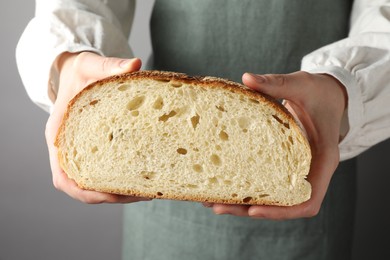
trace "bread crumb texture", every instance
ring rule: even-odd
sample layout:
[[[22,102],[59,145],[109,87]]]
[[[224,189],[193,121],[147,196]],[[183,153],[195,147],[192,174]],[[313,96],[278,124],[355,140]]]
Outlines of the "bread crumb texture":
[[[309,145],[296,123],[284,108],[273,100],[252,91],[239,84],[216,78],[202,78],[167,72],[142,71],[112,77],[95,83],[89,86],[71,101],[57,136],[56,144],[59,149],[59,159],[63,170],[82,188],[100,191],[157,198],[240,204],[293,205],[301,203],[310,198],[311,186],[305,179],[309,171],[311,158]]]

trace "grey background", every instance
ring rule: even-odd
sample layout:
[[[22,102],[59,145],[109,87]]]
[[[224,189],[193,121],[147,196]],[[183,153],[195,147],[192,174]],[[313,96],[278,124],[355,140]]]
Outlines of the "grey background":
[[[44,135],[44,128],[48,115],[37,107],[28,99],[17,72],[14,55],[18,38],[33,15],[34,1],[13,0],[15,1],[0,1],[1,68],[0,107],[0,260],[39,259],[43,260],[50,259],[120,259],[121,245],[121,218],[122,210],[120,205],[84,205],[53,189]],[[389,167],[390,139],[365,153],[359,157],[358,188],[358,200],[354,247],[354,259],[390,259],[390,254],[388,249],[390,228],[388,222],[390,218],[389,208],[390,197],[386,190],[390,181]],[[148,57],[150,50],[149,36],[146,30],[153,0],[138,1],[135,25],[131,41],[135,53],[144,60]]]

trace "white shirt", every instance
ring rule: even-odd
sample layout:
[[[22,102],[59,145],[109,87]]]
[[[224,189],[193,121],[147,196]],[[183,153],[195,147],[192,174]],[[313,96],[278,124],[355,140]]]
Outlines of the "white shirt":
[[[348,133],[339,145],[341,160],[352,158],[376,144],[390,137],[390,63],[390,0],[355,0],[352,11],[350,32],[347,38],[321,48],[305,56],[302,61],[301,69],[313,73],[326,73],[333,76],[343,83],[346,88],[348,96],[348,112],[345,118]],[[58,72],[53,64],[59,54],[66,52],[92,51],[108,57],[133,57],[128,41],[135,5],[135,0],[36,0],[36,9],[35,16],[30,22],[24,32],[18,44],[16,53],[18,68],[24,85],[30,98],[38,105],[47,111],[51,109],[58,87]]]

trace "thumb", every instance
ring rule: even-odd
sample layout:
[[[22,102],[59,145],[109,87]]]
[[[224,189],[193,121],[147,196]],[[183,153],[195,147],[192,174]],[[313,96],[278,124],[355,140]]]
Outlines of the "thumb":
[[[127,59],[109,58],[105,58],[107,59],[106,64],[108,65],[107,72],[111,74],[111,75],[123,73],[127,72],[138,71],[141,67],[142,64],[140,59],[139,58]]]
[[[287,74],[269,74],[261,75],[249,73],[245,73],[242,78],[244,84],[250,88],[254,90],[258,91],[273,97],[277,99],[284,99],[293,100],[300,96],[304,90],[303,88],[302,81],[298,79],[299,75],[297,73]]]
[[[127,72],[136,71],[140,69],[142,64],[140,59],[136,58],[131,59],[127,59],[112,57],[104,57],[94,53],[84,53],[86,54],[78,57],[79,68],[83,73],[86,76],[90,78],[102,78],[118,74]]]

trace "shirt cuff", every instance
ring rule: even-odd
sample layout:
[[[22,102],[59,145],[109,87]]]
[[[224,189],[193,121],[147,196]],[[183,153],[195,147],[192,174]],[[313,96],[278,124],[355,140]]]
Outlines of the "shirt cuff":
[[[302,70],[310,73],[325,74],[331,75],[344,85],[347,92],[348,98],[348,102],[346,110],[341,123],[340,135],[343,137],[339,144],[340,154],[340,160],[346,160],[351,158],[357,155],[357,151],[351,147],[347,145],[350,141],[357,136],[362,123],[363,115],[363,104],[362,97],[358,83],[355,77],[348,71],[340,67],[332,66],[328,66],[311,68],[308,66],[303,66]]]

